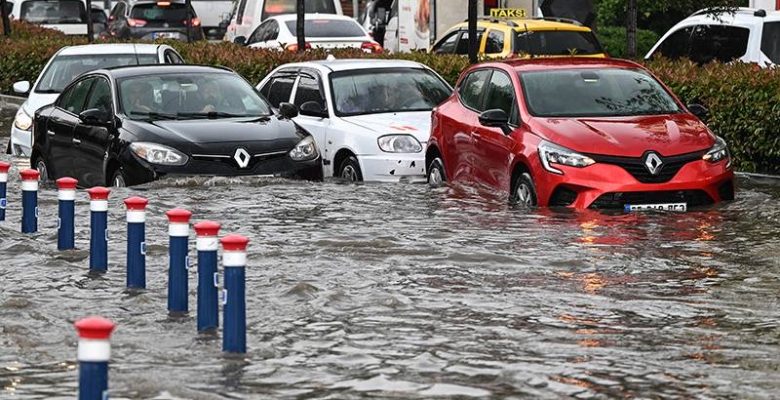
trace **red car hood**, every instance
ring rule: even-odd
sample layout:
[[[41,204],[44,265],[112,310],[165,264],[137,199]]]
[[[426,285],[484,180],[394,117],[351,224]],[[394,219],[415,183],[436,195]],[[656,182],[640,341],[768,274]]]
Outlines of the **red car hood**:
[[[529,121],[529,126],[533,132],[551,142],[582,153],[634,157],[642,156],[647,150],[652,150],[664,156],[669,156],[695,152],[708,149],[714,145],[715,139],[706,126],[695,117],[688,114],[671,114],[673,115],[653,116],[586,118],[534,118]]]

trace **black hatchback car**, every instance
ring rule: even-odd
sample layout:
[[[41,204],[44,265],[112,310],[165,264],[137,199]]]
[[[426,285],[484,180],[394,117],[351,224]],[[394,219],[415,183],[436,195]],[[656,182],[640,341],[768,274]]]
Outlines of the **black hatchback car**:
[[[189,39],[199,40],[204,38],[201,22],[192,7],[188,9],[184,0],[119,0],[109,14],[108,31],[109,36],[124,39],[142,39],[146,40],[165,39],[187,40],[189,31]]]
[[[232,71],[213,67],[172,65],[128,67],[93,71],[80,77],[65,88],[54,104],[39,109],[35,114],[33,129],[34,133],[31,167],[40,170],[42,179],[54,179],[65,176],[75,177],[83,187],[102,185],[121,186],[141,184],[169,175],[208,175],[215,176],[272,175],[317,180],[322,179],[321,159],[312,136],[290,120],[298,114],[293,105],[282,107],[284,116],[273,115],[270,106],[247,81]]]

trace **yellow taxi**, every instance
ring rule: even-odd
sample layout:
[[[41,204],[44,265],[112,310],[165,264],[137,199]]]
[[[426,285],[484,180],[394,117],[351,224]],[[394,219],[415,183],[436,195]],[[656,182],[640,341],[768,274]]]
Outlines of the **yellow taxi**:
[[[591,29],[573,20],[557,18],[510,19],[482,18],[477,23],[477,39],[479,43],[479,56],[487,58],[505,58],[512,57],[527,58],[539,56],[551,57],[560,56],[573,56],[603,58],[607,56],[600,43]],[[468,22],[463,22],[452,27],[431,47],[430,52],[442,54],[468,54]]]

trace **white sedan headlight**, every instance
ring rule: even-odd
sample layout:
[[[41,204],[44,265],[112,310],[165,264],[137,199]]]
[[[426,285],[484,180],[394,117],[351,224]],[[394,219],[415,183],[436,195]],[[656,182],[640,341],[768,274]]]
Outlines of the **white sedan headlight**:
[[[30,131],[32,126],[33,121],[30,115],[25,112],[23,108],[20,108],[16,114],[14,121],[14,126],[18,129],[25,131]]]
[[[378,146],[382,151],[392,153],[418,153],[422,151],[422,145],[414,136],[408,135],[386,135],[378,138]]]
[[[559,164],[579,168],[583,168],[596,163],[594,159],[571,150],[543,140],[538,147],[538,151],[543,165],[546,170],[553,173],[562,175],[563,171],[553,167],[553,164]]]
[[[170,147],[154,143],[142,142],[138,142],[130,144],[130,150],[137,156],[153,164],[175,166],[180,166],[186,164],[188,160],[187,156],[177,150]]]
[[[318,155],[316,144],[312,136],[307,136],[296,145],[289,153],[290,158],[295,161],[306,161],[315,159]]]

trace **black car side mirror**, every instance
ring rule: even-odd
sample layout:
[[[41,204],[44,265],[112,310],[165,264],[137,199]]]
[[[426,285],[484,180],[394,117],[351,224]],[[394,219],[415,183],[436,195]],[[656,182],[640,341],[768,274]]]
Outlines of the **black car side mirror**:
[[[483,126],[490,127],[494,127],[501,128],[504,134],[507,135],[512,132],[509,126],[509,115],[504,111],[500,109],[493,109],[482,112],[479,116],[479,121]]]
[[[279,115],[286,119],[292,119],[298,116],[298,109],[295,105],[286,102],[282,102],[279,106]]]
[[[88,109],[84,111],[79,114],[79,118],[84,124],[91,125],[102,126],[109,125],[110,121],[110,117],[108,113],[103,110],[94,108],[92,109]]]
[[[702,105],[697,103],[692,103],[694,104],[689,104],[687,107],[690,112],[701,120],[705,120],[707,119],[709,115],[709,111],[706,107]]]
[[[238,36],[234,38],[234,43],[242,46],[246,45],[246,37],[244,36]]]
[[[328,113],[324,110],[322,108],[319,103],[313,101],[304,102],[300,107],[299,111],[300,115],[315,117],[322,118],[328,118]]]

